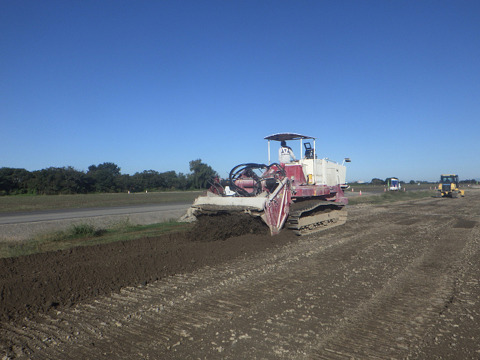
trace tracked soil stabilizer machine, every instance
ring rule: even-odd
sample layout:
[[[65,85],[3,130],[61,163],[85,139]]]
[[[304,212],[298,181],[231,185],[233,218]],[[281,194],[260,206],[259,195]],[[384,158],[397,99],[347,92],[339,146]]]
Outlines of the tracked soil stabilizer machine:
[[[280,133],[265,137],[268,142],[268,164],[247,163],[238,165],[231,170],[228,179],[215,179],[206,194],[197,198],[182,220],[187,221],[194,221],[198,216],[210,215],[244,213],[261,218],[268,226],[272,235],[278,234],[284,226],[292,230],[299,235],[305,235],[346,223],[347,213],[345,206],[349,201],[344,195],[343,188],[346,188],[346,168],[343,163],[351,161],[347,158],[340,164],[326,159],[317,159],[315,138],[308,136],[292,133]],[[302,155],[299,160],[283,163],[272,163],[270,159],[270,147],[271,141],[291,141],[299,140]],[[309,140],[313,140],[313,147]]]

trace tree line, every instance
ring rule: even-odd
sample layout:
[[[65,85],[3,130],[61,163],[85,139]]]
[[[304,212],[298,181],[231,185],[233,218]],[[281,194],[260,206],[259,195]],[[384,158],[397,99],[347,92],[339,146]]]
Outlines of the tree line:
[[[393,178],[389,177],[391,178],[387,178],[384,180],[377,178],[373,178],[370,183],[372,185],[386,185]],[[416,183],[425,184],[434,184],[439,182],[437,181],[433,182],[418,180],[411,180],[407,183],[412,184],[418,184]],[[460,180],[459,183],[462,184],[477,184],[478,182],[477,180],[473,179],[469,179],[465,180]],[[402,180],[398,181],[402,184],[406,184],[406,182]],[[351,182],[351,184],[355,183],[359,183],[357,182]]]
[[[89,166],[87,171],[79,171],[70,166],[64,167],[51,167],[31,172],[25,169],[4,167],[0,168],[0,195],[34,194],[39,195],[75,194],[118,192],[133,192],[202,189],[208,188],[212,178],[219,175],[209,166],[198,159],[189,162],[190,174],[177,173],[174,171],[160,172],[153,170],[147,170],[130,175],[121,173],[120,167],[114,163],[110,162]]]

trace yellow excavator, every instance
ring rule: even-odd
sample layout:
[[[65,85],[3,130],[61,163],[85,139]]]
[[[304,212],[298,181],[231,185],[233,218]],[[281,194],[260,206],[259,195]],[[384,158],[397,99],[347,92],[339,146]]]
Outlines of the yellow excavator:
[[[454,174],[442,174],[439,185],[438,184],[437,195],[440,197],[446,197],[455,198],[459,196],[465,196],[464,190],[459,189],[459,184],[458,175]]]

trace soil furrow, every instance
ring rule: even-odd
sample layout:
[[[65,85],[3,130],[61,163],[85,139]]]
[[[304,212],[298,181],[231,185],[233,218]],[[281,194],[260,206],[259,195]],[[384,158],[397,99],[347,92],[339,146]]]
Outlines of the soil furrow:
[[[23,358],[42,358],[191,359],[297,359],[314,358],[331,359],[360,358],[441,358],[442,353],[459,355],[463,358],[478,358],[480,331],[472,329],[480,319],[478,276],[480,255],[479,225],[476,220],[480,214],[480,193],[471,192],[469,199],[430,199],[378,206],[364,205],[349,208],[349,219],[345,225],[304,238],[290,237],[287,232],[275,237],[260,235],[245,235],[225,240],[208,240],[206,234],[195,236],[196,242],[184,236],[142,240],[133,244],[124,243],[96,249],[74,251],[70,254],[46,255],[10,262],[9,267],[23,283],[64,277],[70,289],[61,296],[28,296],[32,308],[38,300],[37,315],[26,319],[32,312],[22,311],[0,325],[1,345],[6,359]],[[32,266],[43,259],[55,272],[37,269],[32,277]],[[4,290],[13,291],[14,275],[4,274]],[[46,301],[55,302],[69,296],[73,299],[72,304],[41,304]],[[13,303],[5,301],[6,310]],[[61,292],[62,286],[51,286]]]

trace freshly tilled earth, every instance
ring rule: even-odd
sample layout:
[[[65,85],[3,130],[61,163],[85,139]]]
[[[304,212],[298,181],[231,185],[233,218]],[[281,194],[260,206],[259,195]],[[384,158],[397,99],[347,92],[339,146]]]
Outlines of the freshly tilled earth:
[[[5,359],[27,358],[38,359],[342,359],[480,359],[480,233],[480,190],[469,190],[464,198],[452,199],[433,198],[383,205],[357,205],[348,207],[349,217],[346,224],[308,237],[296,237],[286,231],[275,237],[266,234],[259,224],[248,219],[235,223],[230,219],[205,219],[191,232],[94,247],[0,260],[0,355]]]

